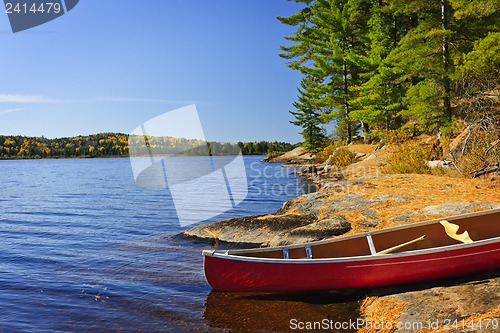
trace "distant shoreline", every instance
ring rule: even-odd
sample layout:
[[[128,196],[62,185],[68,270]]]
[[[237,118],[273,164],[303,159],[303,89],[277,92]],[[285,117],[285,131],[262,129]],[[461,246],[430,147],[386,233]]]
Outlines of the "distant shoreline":
[[[19,161],[40,160],[54,160],[73,159],[96,159],[103,158],[101,159],[122,158],[127,158],[130,156],[75,156],[69,157],[61,156],[58,156],[54,157],[20,157],[6,158],[0,157],[0,161]]]
[[[77,159],[108,159],[119,158],[121,159],[130,158],[130,156],[81,156],[67,157],[61,156],[63,157],[40,157],[36,158],[34,157],[30,158],[24,157],[4,158],[0,157],[0,161],[19,161],[40,160],[54,160]],[[213,157],[236,156],[240,155],[233,155],[227,154],[229,155],[158,155],[154,157],[176,157],[174,158],[181,157],[209,157],[207,156]],[[253,154],[251,155],[241,155],[244,156],[268,156],[264,154]],[[150,158],[150,156],[135,156],[131,158]]]
[[[131,137],[122,133],[99,133],[94,135],[48,139],[44,137],[14,136],[0,135],[0,160],[60,159],[65,158],[129,158],[131,149],[133,157],[149,157],[151,153],[156,156],[236,156],[240,154],[247,155],[271,155],[276,156],[293,149],[297,146],[284,142],[257,141],[253,142],[240,142],[236,144],[204,141],[181,138],[147,136],[149,137],[135,136]]]

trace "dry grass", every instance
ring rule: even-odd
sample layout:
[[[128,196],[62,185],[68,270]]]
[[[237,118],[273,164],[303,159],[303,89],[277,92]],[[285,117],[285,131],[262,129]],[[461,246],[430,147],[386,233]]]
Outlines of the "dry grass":
[[[315,154],[314,161],[316,163],[322,163],[326,161],[329,157],[329,156],[335,152],[335,150],[340,146],[336,143],[332,143],[326,147],[321,151]]]
[[[322,163],[329,160],[329,164],[338,168],[344,167],[351,164],[354,160],[356,153],[350,149],[350,147],[343,146],[339,146],[337,143],[333,143],[321,151],[316,154],[314,160],[315,163]]]
[[[361,195],[366,199],[375,199],[387,195],[397,197],[408,198],[404,201],[389,198],[379,203],[372,204],[368,207],[374,210],[379,221],[377,229],[395,226],[402,223],[392,221],[393,218],[404,214],[417,212],[426,207],[440,205],[446,202],[462,202],[466,203],[479,202],[491,202],[500,203],[500,177],[494,178],[477,179],[455,178],[440,176],[415,174],[411,175],[388,175],[366,179],[358,184],[354,184],[347,187],[339,187],[339,191],[331,193],[324,201],[324,207],[330,202],[340,200],[348,193],[356,193]],[[357,224],[365,219],[361,210],[348,210],[332,213],[343,216],[352,224],[352,229],[348,234],[358,233],[367,230]],[[411,222],[417,222],[429,219],[446,217],[442,215],[426,215],[420,214],[411,218]],[[476,211],[485,210],[478,207]]]
[[[377,199],[378,203],[365,207],[376,212],[375,219],[378,223],[376,227],[369,229],[379,229],[396,226],[402,223],[400,218],[395,222],[393,218],[403,216],[409,222],[417,222],[446,216],[434,214],[434,215],[414,214],[429,206],[437,206],[447,202],[462,202],[466,203],[481,202],[487,202],[500,203],[500,176],[492,176],[476,179],[423,174],[381,174],[380,170],[383,166],[383,161],[388,159],[397,151],[396,146],[387,146],[382,150],[373,153],[375,146],[371,145],[356,144],[348,147],[358,152],[369,153],[367,157],[342,169],[342,175],[351,182],[340,182],[329,184],[336,189],[331,191],[319,208],[318,221],[335,215],[344,216],[351,223],[352,229],[346,234],[353,234],[366,231],[366,227],[361,226],[360,222],[371,219],[363,215],[363,209],[357,209],[329,212],[330,203],[344,199],[347,193],[356,193],[362,195],[365,200]],[[279,216],[299,216],[303,214],[292,206]],[[434,137],[422,135],[415,139],[418,144],[427,145]],[[276,214],[270,214],[257,218],[263,220],[275,218]],[[304,201],[306,198],[302,196],[294,200],[295,204]],[[379,198],[384,196],[388,197],[384,201],[380,202]],[[477,207],[476,212],[487,208]]]
[[[300,216],[303,214],[301,213],[295,209],[291,209],[282,214],[279,214],[279,216]],[[276,218],[278,215],[274,214],[271,214],[260,216],[255,219],[259,220],[264,220]]]
[[[356,153],[345,147],[342,147],[338,149],[330,156],[330,164],[339,168],[344,167],[351,164],[354,160],[356,155]]]
[[[328,217],[328,216],[325,212],[327,209],[328,211],[329,206],[320,206],[319,209],[319,213],[317,218],[319,222],[320,221]]]
[[[377,217],[380,221],[378,228],[394,226],[401,223],[390,221],[395,217],[405,213],[418,211],[428,206],[440,205],[446,202],[465,202],[470,203],[479,201],[500,203],[500,176],[494,176],[476,179],[424,174],[401,174],[381,175],[379,170],[383,167],[383,161],[389,158],[395,151],[394,147],[388,147],[381,151],[377,151],[375,157],[368,158],[344,168],[343,174],[346,179],[356,179],[363,177],[363,181],[354,183],[346,187],[339,183],[337,192],[332,192],[326,200],[325,205],[329,201],[334,201],[344,197],[348,193],[358,193],[369,199],[374,199],[386,195],[408,197],[407,201],[388,200],[375,204],[369,207],[377,212]],[[358,210],[348,212],[337,212],[336,214],[345,216],[352,224],[353,228],[350,234],[361,231],[356,224],[364,218]],[[411,222],[418,222],[426,219],[444,217],[436,215],[430,216],[419,215]],[[363,145],[367,148],[363,148],[356,144],[356,151],[369,151],[373,150],[373,145]],[[420,136],[419,140],[426,142],[433,138]]]
[[[389,297],[379,298],[375,296],[368,297],[361,303],[360,311],[363,319],[367,324],[357,331],[360,333],[390,333],[395,331],[398,325],[398,320],[401,315],[403,310],[408,303],[399,301],[395,298]],[[384,323],[383,327],[380,330],[377,323]],[[368,324],[373,322],[373,325]]]
[[[402,144],[391,156],[389,156],[386,161],[387,165],[382,168],[382,172],[392,174],[431,174],[432,170],[427,164],[431,151],[430,147],[427,147],[415,142],[410,142]]]
[[[381,175],[380,170],[386,160],[397,150],[395,146],[387,147],[380,151],[373,153],[374,146],[362,145],[357,145],[349,148],[358,152],[363,149],[373,158],[367,158],[348,166],[342,170],[344,177],[349,180],[362,179],[352,182],[339,182],[331,186],[337,186],[337,191],[332,191],[322,204],[319,215],[323,219],[327,214],[328,203],[342,199],[349,193],[356,193],[362,195],[365,200],[376,199],[389,195],[386,200],[368,206],[376,212],[376,217],[379,222],[376,229],[380,229],[401,224],[401,222],[394,222],[392,219],[403,214],[421,211],[425,207],[439,205],[448,202],[493,202],[500,203],[500,176],[491,176],[478,179],[464,178],[430,174],[389,174]],[[378,330],[374,327],[365,326],[358,332],[365,333],[389,333],[394,331],[407,304],[395,297],[368,297],[363,302],[361,309],[362,318],[366,321],[376,323],[384,322],[393,324],[394,330]],[[332,214],[344,216],[352,225],[352,229],[348,234],[358,233],[365,230],[358,224],[366,219],[361,208],[334,212]],[[464,319],[465,325],[485,319],[497,318],[500,314],[500,306],[485,313],[476,314]],[[420,214],[410,218],[412,222],[443,217],[439,215],[424,215]],[[424,331],[427,333],[436,332],[445,332],[447,328],[441,327],[436,331]],[[418,166],[421,160],[417,153],[415,160]],[[420,140],[431,140],[432,138],[419,137]],[[421,142],[419,144],[425,145],[427,143]],[[480,206],[477,211],[482,210]]]
[[[500,315],[500,305],[494,309],[485,313],[475,314],[462,320],[459,320],[457,324],[458,328],[462,328],[462,326],[465,328],[475,328],[479,332],[491,321],[487,321],[493,319],[498,319]],[[447,326],[440,325],[439,328],[430,330],[429,329],[417,331],[420,333],[440,333],[449,331],[451,329],[457,329],[453,325]],[[494,328],[490,325],[489,329]],[[481,325],[482,327],[478,326]]]
[[[378,227],[382,228],[396,225],[400,223],[390,221],[392,218],[400,215],[406,212],[413,212],[421,210],[428,206],[439,205],[445,202],[475,202],[479,201],[490,202],[500,202],[499,192],[500,186],[500,180],[463,179],[428,175],[392,175],[392,176],[370,179],[369,181],[372,186],[366,186],[361,190],[363,195],[368,198],[378,198],[385,194],[408,197],[408,200],[402,202],[393,200],[388,200],[370,206],[377,212],[377,216],[381,222]],[[422,221],[426,219],[444,217],[438,215],[426,216],[422,214],[412,220],[412,222]],[[351,189],[356,191],[356,187]]]
[[[219,239],[218,238],[222,230],[222,228],[214,230],[211,230],[207,228],[205,228],[204,231],[208,234],[215,239]]]
[[[342,211],[336,212],[336,214],[345,217],[347,221],[349,221],[351,224],[352,229],[348,233],[353,234],[359,233],[365,231],[366,228],[359,227],[361,226],[358,224],[367,218],[363,215],[361,210],[345,210],[347,211]]]
[[[357,153],[368,154],[374,152],[377,146],[378,145],[368,144],[352,144],[348,146],[349,149]]]
[[[395,331],[400,323],[399,320],[405,307],[409,303],[399,301],[395,298],[389,297],[380,298],[376,296],[370,296],[363,301],[360,307],[360,311],[363,319],[367,324],[357,331],[360,333],[391,333]],[[485,313],[479,313],[460,320],[456,324],[450,323],[449,327],[442,324],[436,329],[425,329],[416,331],[419,333],[440,333],[449,331],[453,329],[456,330],[462,328],[470,328],[475,327],[478,332],[493,319],[499,318],[500,314],[500,306],[497,307]],[[380,328],[375,325],[383,322],[385,327]],[[489,329],[493,328],[490,323]],[[480,323],[483,327],[479,328]],[[372,327],[369,323],[373,323]]]

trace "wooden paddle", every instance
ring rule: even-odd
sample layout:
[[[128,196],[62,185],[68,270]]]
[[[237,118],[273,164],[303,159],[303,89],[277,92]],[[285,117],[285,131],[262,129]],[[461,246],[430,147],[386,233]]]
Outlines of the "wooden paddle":
[[[473,241],[470,237],[468,233],[468,231],[466,231],[461,234],[457,234],[459,227],[458,225],[451,223],[445,220],[441,220],[439,223],[445,228],[445,231],[448,236],[465,244],[472,243]]]
[[[420,237],[410,241],[400,244],[382,251],[377,252],[376,254],[388,254],[393,252],[404,247],[422,240],[426,238],[426,235],[424,235]]]

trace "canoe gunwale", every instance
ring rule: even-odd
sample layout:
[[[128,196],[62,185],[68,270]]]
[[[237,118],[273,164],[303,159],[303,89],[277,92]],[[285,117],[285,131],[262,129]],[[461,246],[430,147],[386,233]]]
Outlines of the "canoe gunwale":
[[[483,211],[442,218],[440,218],[402,225],[381,229],[350,235],[310,242],[263,248],[257,248],[237,250],[227,250],[228,254],[249,253],[257,253],[255,252],[263,253],[277,250],[301,248],[307,245],[311,245],[311,246],[327,244],[334,242],[340,242],[352,239],[365,237],[369,234],[373,235],[389,233],[395,231],[417,228],[417,227],[439,223],[439,221],[444,219],[451,222],[453,221],[487,215],[500,213],[500,209],[495,209],[491,210]],[[473,243],[479,242],[478,240]]]
[[[302,264],[337,263],[354,262],[370,260],[383,260],[410,257],[416,257],[429,254],[442,253],[445,257],[445,253],[457,250],[470,248],[471,249],[485,245],[500,243],[500,237],[477,241],[467,244],[457,244],[438,247],[393,253],[345,257],[329,258],[312,258],[291,259],[254,257],[228,254],[227,251],[222,252],[214,250],[203,250],[203,256],[209,256],[224,259],[241,261],[267,263],[292,264]],[[500,252],[500,245],[498,250]]]
[[[342,242],[358,238],[366,238],[370,235],[375,235],[388,234],[395,231],[406,230],[439,223],[444,218],[437,218],[435,219],[376,230],[345,236],[334,238],[310,242],[265,248],[260,248],[236,250],[227,250],[223,251],[213,250],[203,250],[203,256],[210,256],[225,259],[253,262],[280,263],[331,263],[351,261],[388,259],[446,252],[461,249],[467,249],[489,244],[500,243],[500,236],[478,240],[467,244],[462,243],[411,250],[385,254],[371,254],[339,257],[305,258],[291,258],[293,259],[257,257],[252,256],[253,253],[263,253],[276,251],[289,250],[311,246],[311,247],[333,243]],[[452,222],[487,215],[495,215],[500,213],[500,209],[489,210],[447,217],[446,220]]]

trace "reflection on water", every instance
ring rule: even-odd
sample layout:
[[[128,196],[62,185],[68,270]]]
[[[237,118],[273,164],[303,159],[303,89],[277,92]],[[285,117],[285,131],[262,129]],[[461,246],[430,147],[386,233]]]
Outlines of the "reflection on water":
[[[262,294],[219,292],[212,292],[208,295],[205,305],[204,318],[208,321],[211,328],[242,332],[288,332],[300,323],[311,322],[326,322],[331,323],[355,320],[359,317],[359,301],[365,295],[351,291],[347,291],[340,293],[330,292],[299,294]],[[355,330],[342,330],[336,332],[355,332]]]

